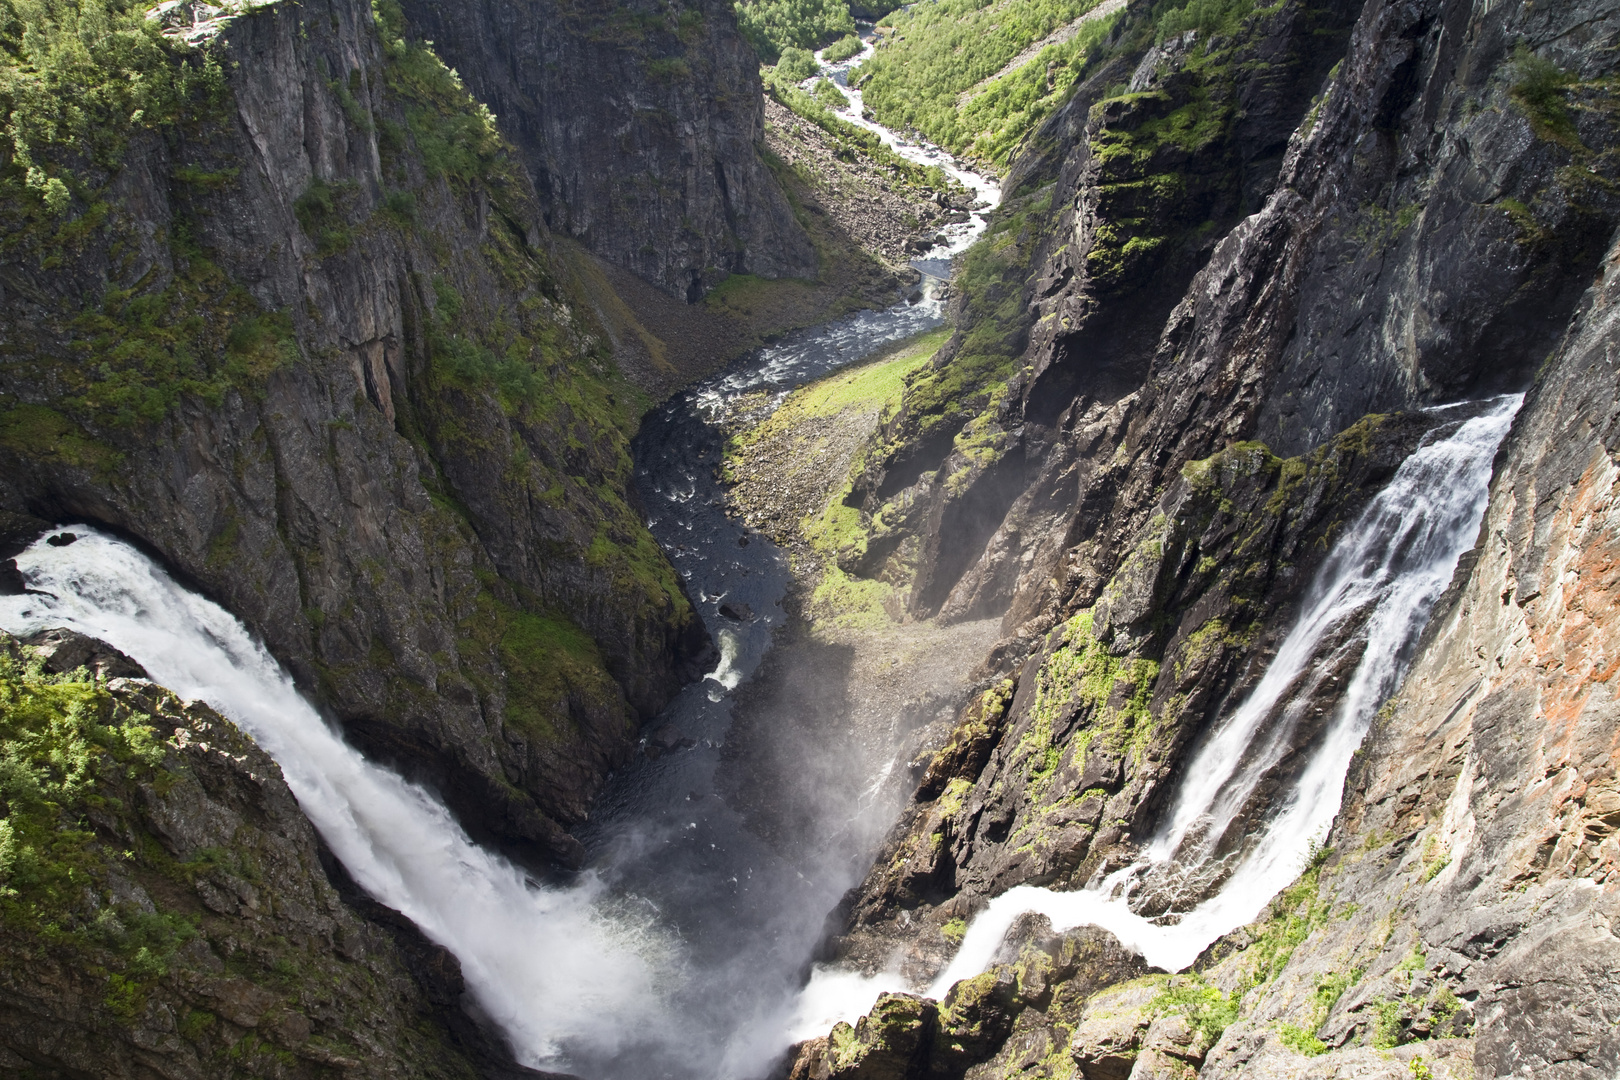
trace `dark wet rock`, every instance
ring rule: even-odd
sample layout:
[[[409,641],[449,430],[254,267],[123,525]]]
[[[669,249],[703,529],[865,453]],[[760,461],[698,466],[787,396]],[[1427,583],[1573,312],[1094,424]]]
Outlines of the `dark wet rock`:
[[[741,602],[734,604],[728,602],[720,605],[719,612],[722,616],[733,621],[742,622],[752,621],[755,616],[748,604]]]
[[[78,535],[70,531],[65,531],[48,537],[45,542],[50,546],[59,548],[69,546],[78,540]]]
[[[818,276],[816,251],[758,150],[765,136],[758,59],[738,29],[730,0],[700,0],[675,8],[648,0],[592,5],[553,0],[482,0],[451,4],[436,0],[403,0],[412,28],[460,72],[477,98],[491,108],[533,174],[546,227],[691,303],[729,273],[813,279]]]
[[[44,630],[18,640],[20,645],[42,661],[45,671],[55,674],[64,674],[83,668],[99,679],[127,678],[144,679],[149,677],[144,668],[130,657],[102,641],[68,629],[57,628]]]
[[[665,754],[688,749],[696,745],[695,740],[686,735],[672,724],[663,724],[653,731],[645,740],[645,752],[647,757],[654,760]]]

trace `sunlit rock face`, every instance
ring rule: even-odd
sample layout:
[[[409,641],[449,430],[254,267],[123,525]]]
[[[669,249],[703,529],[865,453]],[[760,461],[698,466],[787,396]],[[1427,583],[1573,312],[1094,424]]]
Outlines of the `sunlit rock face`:
[[[412,0],[403,5],[417,34],[427,38],[496,116],[531,170],[547,226],[675,295],[694,301],[728,273],[815,279],[816,253],[759,153],[765,134],[757,56],[739,32],[729,0],[673,5],[649,2],[591,4],[557,0],[483,0],[470,4]]]
[[[1256,199],[1215,233],[1171,301],[1151,311],[1152,290],[1190,249],[1166,218],[1162,245],[1135,251],[1161,272],[1134,285],[1107,247],[1126,166],[1173,172],[1142,137],[1213,77],[1182,41],[1141,48],[1081,90],[1009,176],[1005,256],[1030,283],[1015,375],[945,405],[920,395],[876,441],[861,509],[872,525],[854,572],[884,574],[922,552],[913,609],[957,618],[1004,610],[1006,636],[982,671],[1005,680],[967,709],[858,897],[839,949],[869,969],[895,963],[925,987],[990,898],[1029,883],[1077,890],[1128,864],[1170,812],[1200,741],[1261,679],[1323,552],[1424,435],[1385,442],[1435,405],[1529,388],[1496,462],[1485,519],[1425,632],[1412,634],[1404,683],[1373,719],[1327,845],[1255,923],[1217,941],[1177,980],[1128,984],[1063,1062],[1089,1076],[1470,1075],[1606,1076],[1620,1064],[1612,1032],[1616,717],[1607,704],[1611,518],[1616,199],[1603,176],[1619,143],[1609,104],[1617,17],[1577,1],[1524,8],[1374,0],[1308,94],[1274,172],[1254,171]],[[1180,912],[1219,888],[1223,867],[1157,885],[1142,913]],[[983,1075],[1059,1075],[1015,1033]],[[959,356],[1007,331],[965,292]],[[1305,715],[1325,715],[1340,701],[1353,658],[1301,699]],[[1226,47],[1237,71],[1269,25],[1259,19]],[[1148,1032],[1166,1016],[1183,1016],[1202,1034],[1180,1042]],[[1245,178],[1242,126],[1227,130],[1223,160]],[[1039,708],[1064,679],[1083,708]]]
[[[8,199],[4,291],[0,505],[8,544],[54,521],[89,520],[137,538],[244,619],[360,743],[440,789],[467,823],[545,860],[580,855],[565,828],[580,820],[605,774],[634,749],[640,717],[653,715],[705,661],[706,637],[666,562],[629,502],[631,394],[613,375],[611,347],[550,240],[526,167],[446,67],[412,36],[394,5],[332,0],[314,5],[250,5],[213,30],[194,53],[163,54],[161,72],[213,70],[218,77],[178,114],[129,126],[120,155],[87,161],[36,139],[35,159],[79,178],[95,205],[69,199],[56,219],[32,194]]]

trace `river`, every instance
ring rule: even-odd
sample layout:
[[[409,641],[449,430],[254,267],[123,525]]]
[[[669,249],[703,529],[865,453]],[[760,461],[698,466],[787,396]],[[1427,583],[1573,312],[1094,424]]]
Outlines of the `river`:
[[[284,670],[230,613],[187,591],[132,546],[79,524],[72,545],[33,544],[17,563],[39,595],[0,598],[0,626],[16,634],[63,624],[112,643],[182,696],[204,698],[237,722],[276,758],[304,810],[360,885],[457,955],[474,998],[525,1064],[599,1080],[747,1080],[765,1074],[793,1039],[858,1015],[879,991],[904,987],[897,976],[864,977],[811,965],[829,914],[864,874],[876,845],[906,796],[895,743],[856,756],[805,837],[766,837],[731,796],[726,773],[750,767],[731,748],[737,690],[758,671],[789,619],[782,606],[792,575],[782,551],[728,515],[718,475],[728,402],[763,391],[778,403],[794,388],[942,323],[941,303],[928,294],[921,301],[855,315],[789,336],[675,397],[646,417],[635,443],[636,483],[652,529],[719,645],[720,662],[648,725],[648,751],[612,777],[581,837],[590,859],[572,884],[540,885],[495,853],[474,845],[435,796],[359,755],[300,695]],[[1494,453],[1519,404],[1505,398],[1448,424],[1407,462],[1328,559],[1292,635],[1249,702],[1221,721],[1202,745],[1160,834],[1138,862],[1078,893],[1017,888],[989,905],[930,992],[981,969],[1018,913],[1042,911],[1059,927],[1099,922],[1163,967],[1180,968],[1212,938],[1250,919],[1296,873],[1303,852],[1332,819],[1345,769],[1375,707],[1395,686],[1411,644],[1477,528]],[[1322,748],[1206,903],[1167,920],[1133,910],[1132,894],[1158,874],[1197,873],[1264,768],[1280,708],[1321,642],[1353,610],[1365,623],[1366,657]],[[846,89],[849,120],[877,130],[901,153],[969,182],[983,202],[919,267],[934,277],[982,231],[996,188],[925,144],[905,140],[866,121],[841,64],[824,69]],[[833,744],[810,749],[802,773],[811,779],[843,750]]]
[[[364,759],[304,700],[285,671],[233,615],[178,584],[140,551],[87,525],[67,525],[79,540],[66,546],[35,542],[17,562],[39,595],[0,598],[0,626],[14,633],[65,625],[119,647],[180,696],[205,700],[235,721],[275,758],[304,810],[359,884],[459,957],[472,996],[526,1065],[601,1080],[748,1080],[769,1070],[796,1031],[860,1011],[871,997],[805,1004],[801,996],[829,914],[863,872],[903,797],[892,744],[849,764],[851,799],[830,800],[809,842],[766,841],[727,796],[722,772],[749,766],[726,756],[736,689],[757,670],[783,625],[790,570],[777,547],[728,516],[717,472],[724,435],[719,423],[730,400],[765,389],[777,403],[793,389],[942,323],[942,305],[928,288],[920,301],[854,315],[789,336],[685,391],[646,417],[634,445],[636,480],[649,522],[719,646],[720,663],[647,726],[656,747],[613,776],[581,838],[589,852],[588,868],[570,885],[543,885],[469,839],[435,795]],[[933,278],[948,274],[949,258],[977,238],[998,192],[936,149],[884,133],[911,160],[941,165],[980,194],[980,204],[918,268]]]

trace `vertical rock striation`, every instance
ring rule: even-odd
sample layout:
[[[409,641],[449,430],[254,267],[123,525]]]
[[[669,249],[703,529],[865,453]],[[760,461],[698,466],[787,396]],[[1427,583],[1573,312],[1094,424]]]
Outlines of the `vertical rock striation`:
[[[0,277],[8,317],[0,328],[0,505],[22,522],[90,520],[136,538],[245,621],[366,749],[439,787],[468,825],[544,857],[572,858],[578,846],[563,830],[581,819],[604,774],[634,746],[638,717],[654,714],[703,658],[707,637],[627,495],[637,393],[615,375],[609,348],[572,281],[552,257],[532,183],[486,113],[427,48],[406,41],[398,9],[344,0],[267,5],[196,25],[211,9],[167,8],[168,39],[137,21],[153,78],[183,86],[181,103],[166,113],[98,117],[120,140],[108,149],[35,138],[31,168],[71,180],[66,202],[42,199],[14,149],[4,160],[6,237]],[[105,52],[85,78],[127,79],[120,54]]]
[[[546,224],[554,231],[578,239],[594,253],[693,303],[728,274],[816,278],[816,252],[760,153],[765,136],[758,57],[738,30],[730,0],[592,3],[579,0],[485,0],[452,6],[436,0],[405,0],[403,6],[415,33],[433,41],[435,50],[463,75],[476,97],[492,109],[533,175]]]

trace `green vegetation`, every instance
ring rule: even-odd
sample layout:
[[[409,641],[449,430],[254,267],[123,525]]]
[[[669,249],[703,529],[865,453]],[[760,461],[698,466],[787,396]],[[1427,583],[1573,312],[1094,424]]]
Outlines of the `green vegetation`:
[[[967,923],[962,918],[953,918],[945,923],[941,928],[941,934],[948,943],[953,946],[958,946],[965,937],[967,929]]]
[[[1515,79],[1511,93],[1513,99],[1525,113],[1538,137],[1576,151],[1585,149],[1579,138],[1567,100],[1568,91],[1578,82],[1577,77],[1564,71],[1552,61],[1537,55],[1521,43],[1516,49],[1513,63]]]
[[[817,417],[830,417],[854,407],[874,409],[881,424],[891,419],[900,402],[906,379],[931,361],[951,332],[942,328],[911,339],[898,350],[862,366],[842,372],[796,392],[755,432],[738,440],[728,453],[742,453],[758,437],[786,431],[790,427]],[[842,557],[865,546],[865,534],[859,511],[847,503],[853,489],[847,484],[820,514],[808,517],[801,528],[814,549],[830,560]],[[852,475],[860,471],[861,463],[859,457],[851,466]]]
[[[941,427],[955,424],[961,431],[976,417],[992,412],[1015,369],[1016,357],[1023,351],[1027,329],[1025,289],[1032,247],[1051,207],[1051,189],[1010,202],[993,220],[984,237],[961,256],[952,284],[961,297],[959,326],[965,329],[948,363],[923,370],[908,382],[903,407],[918,436],[926,437]]]
[[[862,64],[856,78],[877,118],[890,127],[915,130],[953,151],[1001,163],[1035,123],[1064,99],[1103,33],[1088,27],[1071,42],[1050,46],[995,83],[983,85],[1030,46],[1074,22],[1097,5],[1098,0],[1007,0],[998,4],[979,0],[926,0],[890,17],[893,32],[885,36],[874,56]],[[964,108],[962,98],[978,90]],[[1047,76],[1049,65],[1055,65],[1051,81]]]
[[[1269,982],[1282,972],[1296,949],[1314,929],[1326,924],[1330,916],[1330,901],[1320,895],[1323,866],[1332,853],[1332,848],[1315,847],[1299,879],[1272,901],[1270,917],[1250,928],[1252,942],[1241,956],[1248,967],[1235,993],[1241,998],[1249,989]]]
[[[497,619],[499,654],[507,675],[506,720],[531,735],[549,743],[571,733],[570,697],[611,708],[617,707],[627,726],[633,723],[616,684],[608,675],[594,640],[561,615],[537,615],[517,611],[493,601],[488,605]]]
[[[1301,1026],[1282,1024],[1279,1029],[1279,1037],[1285,1045],[1306,1056],[1318,1056],[1330,1049],[1316,1034],[1346,990],[1360,981],[1362,973],[1360,968],[1347,972],[1334,972],[1322,975],[1318,980],[1313,992],[1312,1009],[1306,1022]]]
[[[395,158],[411,148],[430,176],[444,176],[463,186],[482,183],[498,198],[509,189],[523,185],[511,163],[512,154],[487,107],[472,97],[456,74],[427,45],[408,39],[405,21],[396,0],[373,0],[373,8],[386,59],[384,85],[404,103],[405,131],[389,120],[382,123],[378,141],[383,151]]]
[[[224,117],[227,94],[223,72],[211,54],[164,38],[143,5],[112,0],[8,0],[0,9],[0,100],[9,152],[0,179],[0,258],[53,271],[104,235],[112,216],[110,188],[132,140],[174,127],[198,133]],[[192,241],[187,223],[178,219],[168,233],[174,273],[153,273],[131,288],[63,298],[62,324],[54,328],[53,341],[65,346],[68,356],[28,355],[22,362],[35,366],[60,393],[52,408],[76,422],[87,419],[125,426],[159,419],[186,393],[216,402],[233,385],[260,377],[297,353],[288,336],[278,336],[285,324],[227,279]],[[234,178],[234,170],[176,165],[173,180],[196,191],[210,191]]]
[[[1207,1046],[1212,1046],[1238,1017],[1238,995],[1225,995],[1219,988],[1208,984],[1198,973],[1181,976],[1173,976],[1167,981],[1164,991],[1150,1003],[1149,1010],[1150,1016],[1157,1017],[1179,1012],[1185,1016]]]
[[[737,0],[736,9],[740,27],[764,63],[771,64],[790,46],[808,50],[819,49],[854,33],[855,27],[848,5],[842,0]]]
[[[1140,752],[1152,730],[1153,718],[1148,704],[1160,665],[1152,659],[1127,659],[1114,656],[1092,634],[1093,612],[1088,609],[1070,618],[1056,635],[1057,643],[1037,671],[1034,698],[1028,710],[1032,723],[1010,756],[1011,763],[1023,765],[1035,801],[1044,793],[1063,756],[1063,748],[1052,741],[1058,722],[1073,709],[1084,709],[1090,715],[1072,741],[1072,761],[1079,763],[1094,738],[1102,736],[1111,748]],[[1121,680],[1131,691],[1118,706],[1112,704]]]
[[[851,58],[862,51],[864,45],[858,36],[852,33],[838,40],[824,50],[822,56],[828,63],[838,63]]]
[[[848,162],[863,157],[891,183],[929,193],[948,193],[961,198],[966,193],[937,166],[923,166],[900,157],[875,134],[836,115],[833,109],[843,107],[845,99],[834,83],[825,79],[818,81],[811,92],[802,91],[797,84],[815,73],[814,64],[804,76],[789,67],[789,58],[785,53],[783,62],[776,67],[764,69],[763,76],[767,93],[794,114],[818,127],[830,137],[834,154]]]
[[[88,207],[108,172],[118,166],[131,137],[187,120],[211,118],[223,105],[225,95],[223,71],[209,54],[163,38],[157,23],[145,16],[150,5],[134,0],[5,0],[0,9],[0,105],[11,153],[8,165],[0,175],[0,188],[7,202],[27,197],[54,218],[66,214],[75,199]]]
[[[795,85],[816,75],[820,69],[811,50],[791,46],[784,50],[775,66],[767,71],[765,78],[774,85],[783,84]]]

